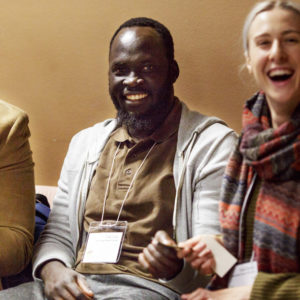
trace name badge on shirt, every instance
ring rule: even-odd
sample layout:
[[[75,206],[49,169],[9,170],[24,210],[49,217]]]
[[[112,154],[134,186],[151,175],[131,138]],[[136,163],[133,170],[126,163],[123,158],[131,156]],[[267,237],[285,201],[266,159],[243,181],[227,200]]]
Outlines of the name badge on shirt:
[[[126,231],[127,227],[127,221],[104,221],[100,222],[92,222],[90,225],[89,232],[82,261],[84,263],[91,263],[95,264],[99,263],[117,263],[119,260]]]
[[[258,273],[257,261],[250,261],[250,262],[239,264],[235,266],[231,275],[228,286],[229,287],[249,286],[253,284]]]

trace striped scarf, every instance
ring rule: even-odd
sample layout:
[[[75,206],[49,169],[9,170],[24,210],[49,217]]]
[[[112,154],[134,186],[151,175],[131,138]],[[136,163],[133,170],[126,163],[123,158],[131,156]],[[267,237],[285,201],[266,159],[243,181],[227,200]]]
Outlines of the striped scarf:
[[[300,135],[300,106],[296,109],[289,122],[286,122],[276,129],[271,128],[271,121],[269,109],[262,91],[246,102],[243,113],[243,129],[238,146],[231,156],[225,172],[222,191],[222,199],[220,203],[220,220],[224,237],[224,245],[234,256],[238,257],[238,235],[241,209],[247,191],[255,172],[261,180],[261,185],[256,204],[253,238],[253,248],[259,271],[274,273],[289,272],[300,272]],[[244,249],[244,243],[240,240],[241,254],[238,260],[243,261]],[[242,237],[245,237],[245,229],[242,229]]]

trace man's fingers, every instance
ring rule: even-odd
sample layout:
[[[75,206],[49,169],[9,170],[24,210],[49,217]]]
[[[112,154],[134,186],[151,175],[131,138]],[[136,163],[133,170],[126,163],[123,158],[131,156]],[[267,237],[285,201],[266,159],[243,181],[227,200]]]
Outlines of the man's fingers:
[[[52,299],[54,300],[74,300],[76,299],[71,293],[66,290],[62,291],[62,292],[60,296],[57,296]]]
[[[77,282],[79,287],[83,293],[92,299],[94,295],[93,291],[91,290],[86,281],[84,277],[80,276],[77,277]]]
[[[157,231],[154,237],[154,240],[156,240],[161,243],[167,245],[176,245],[175,241],[172,239],[171,238],[165,231],[159,230],[161,231]]]
[[[144,248],[143,253],[139,256],[139,260],[142,264],[143,266],[147,268],[150,273],[156,277],[161,278],[168,278],[173,276],[178,273],[179,269],[183,266],[182,265],[181,261],[176,257],[176,251],[173,255],[176,259],[176,261],[167,257],[163,255],[158,251],[157,250],[154,245],[150,244],[147,248]]]
[[[165,231],[158,231],[155,235],[151,243],[147,247],[143,249],[138,258],[140,264],[150,272],[154,277],[161,278],[169,278],[173,277],[178,274],[182,267],[183,262],[177,256],[177,252],[175,248],[168,246],[177,245],[169,236]]]
[[[146,269],[147,269],[151,266],[150,265],[146,259],[144,254],[145,253],[141,252],[138,257],[138,260],[141,265]]]
[[[85,295],[75,280],[75,279],[71,281],[67,283],[67,282],[60,286],[58,285],[52,290],[50,299],[59,300],[73,300],[78,299],[87,300],[94,299],[90,297]]]
[[[77,276],[77,283],[79,287],[82,292],[86,297],[88,299],[93,299],[94,295],[93,291],[91,290],[86,281],[84,277],[80,276]]]
[[[139,263],[153,275],[156,277],[158,277],[158,274],[156,269],[151,266],[151,265],[148,261],[146,257],[145,252],[144,254],[146,247],[143,252],[139,254],[138,259]]]
[[[146,248],[144,248],[143,253],[150,266],[156,270],[158,270],[167,266],[168,266],[168,260],[165,260],[165,257],[158,252],[152,244],[151,244]]]
[[[71,300],[75,299],[80,300],[88,300],[93,299],[93,293],[88,286],[83,276],[73,270],[66,267],[62,264],[55,261],[47,263],[43,270],[43,276],[45,284],[45,292],[47,299],[52,300]]]

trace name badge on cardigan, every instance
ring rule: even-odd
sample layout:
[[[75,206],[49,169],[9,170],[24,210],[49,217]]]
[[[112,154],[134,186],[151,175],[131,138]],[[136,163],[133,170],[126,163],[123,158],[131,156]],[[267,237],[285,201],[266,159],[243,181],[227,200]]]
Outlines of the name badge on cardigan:
[[[250,286],[253,285],[253,284],[258,273],[257,261],[250,261],[250,262],[239,264],[234,267],[233,271],[229,280],[228,288],[229,287]]]
[[[127,221],[103,221],[101,222],[92,222],[89,228],[89,233],[87,241],[85,247],[82,263],[90,263],[94,264],[109,263],[117,263],[120,257],[122,249],[123,242],[125,235],[127,227]]]

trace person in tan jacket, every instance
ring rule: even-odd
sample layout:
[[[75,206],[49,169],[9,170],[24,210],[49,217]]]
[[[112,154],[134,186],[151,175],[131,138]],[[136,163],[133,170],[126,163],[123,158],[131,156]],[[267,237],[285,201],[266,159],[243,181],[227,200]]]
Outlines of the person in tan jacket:
[[[30,133],[28,126],[28,118],[27,114],[18,108],[1,100],[0,101],[0,278],[13,275],[18,273],[24,269],[31,259],[33,250],[33,242],[35,203],[34,196],[35,192],[34,185],[34,175],[32,155],[28,139],[29,139]],[[0,290],[2,285],[0,280]]]

